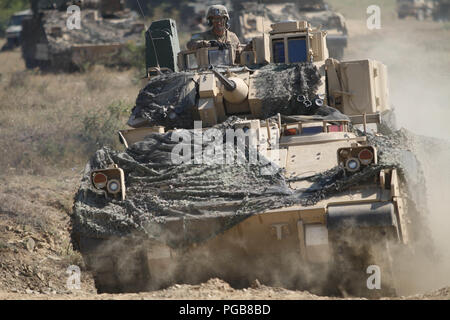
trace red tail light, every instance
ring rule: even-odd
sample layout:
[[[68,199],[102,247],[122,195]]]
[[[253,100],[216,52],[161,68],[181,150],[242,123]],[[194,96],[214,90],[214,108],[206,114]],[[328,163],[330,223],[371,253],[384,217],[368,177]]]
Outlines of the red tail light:
[[[291,129],[286,129],[284,130],[284,134],[285,136],[296,135],[298,134],[298,132],[296,128],[289,128]]]
[[[373,160],[374,158],[374,154],[368,149],[364,149],[359,152],[358,157],[361,162],[361,164],[366,165],[370,164]]]
[[[102,173],[96,173],[93,178],[93,183],[96,188],[100,189],[105,187],[108,179],[106,175]]]
[[[331,125],[328,127],[328,131],[331,132],[343,132],[344,130],[343,126],[341,125]]]

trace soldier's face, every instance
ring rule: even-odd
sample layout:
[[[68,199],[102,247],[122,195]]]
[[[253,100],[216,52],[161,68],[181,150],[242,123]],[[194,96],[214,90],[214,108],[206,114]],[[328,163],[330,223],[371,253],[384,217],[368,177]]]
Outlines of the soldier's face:
[[[224,17],[217,16],[212,18],[212,22],[214,30],[217,31],[221,32],[225,30],[225,22],[226,18]]]

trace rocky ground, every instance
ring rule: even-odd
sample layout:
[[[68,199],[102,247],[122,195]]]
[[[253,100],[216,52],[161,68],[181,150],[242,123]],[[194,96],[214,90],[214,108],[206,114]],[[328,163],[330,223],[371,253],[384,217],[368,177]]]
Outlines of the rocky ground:
[[[212,279],[200,285],[175,285],[167,289],[154,292],[134,294],[97,294],[92,277],[88,270],[84,269],[82,259],[78,252],[74,251],[69,241],[72,200],[80,180],[83,166],[77,165],[69,169],[62,169],[57,172],[37,175],[23,173],[20,167],[4,169],[0,172],[0,299],[61,299],[65,300],[94,299],[216,299],[287,299],[300,300],[309,299],[318,300],[335,298],[318,296],[302,291],[293,291],[280,288],[267,287],[256,282],[250,288],[237,290],[232,288],[220,279]],[[432,22],[419,22],[411,19],[407,21],[391,21],[380,31],[373,33],[366,31],[364,21],[349,21],[351,39],[349,43],[352,47],[347,54],[350,58],[362,58],[368,50],[377,57],[376,42],[382,39],[394,39],[413,35],[425,44],[436,47],[436,41],[444,42],[441,55],[444,71],[448,74],[450,64],[448,60],[448,48],[444,46],[450,42],[450,31],[443,26]],[[397,298],[399,299],[450,299],[450,277],[440,282],[443,288]],[[66,269],[71,265],[81,266],[81,290],[68,290],[66,283],[69,276]],[[20,50],[0,54],[1,64],[0,73],[7,74],[12,67],[16,71],[21,69],[24,65],[9,65],[7,61],[15,59],[20,55]],[[391,55],[392,59],[388,59],[388,66],[392,64],[395,72],[399,58]],[[395,40],[392,47],[383,49],[395,51]],[[448,78],[444,79],[443,86],[448,86]],[[404,32],[406,36],[399,36],[398,30]],[[395,83],[400,77],[396,74],[393,78]],[[443,128],[439,133],[448,133]],[[395,93],[395,98],[401,93]]]
[[[73,251],[70,241],[69,218],[71,207],[71,200],[78,180],[77,173],[71,172],[71,174],[61,174],[57,183],[52,179],[48,180],[42,177],[26,176],[16,176],[0,177],[1,184],[0,191],[0,291],[5,292],[23,294],[41,294],[52,295],[68,293],[66,282],[67,277],[66,270],[69,265],[83,265],[82,259],[78,252]],[[88,272],[82,272],[82,291],[86,293],[96,293],[93,281]]]

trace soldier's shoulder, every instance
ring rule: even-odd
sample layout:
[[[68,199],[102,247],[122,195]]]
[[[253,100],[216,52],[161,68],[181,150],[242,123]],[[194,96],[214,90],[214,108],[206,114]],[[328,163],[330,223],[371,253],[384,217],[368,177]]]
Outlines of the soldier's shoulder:
[[[235,40],[239,41],[239,39],[235,33],[229,30],[228,29],[229,35],[233,40]]]

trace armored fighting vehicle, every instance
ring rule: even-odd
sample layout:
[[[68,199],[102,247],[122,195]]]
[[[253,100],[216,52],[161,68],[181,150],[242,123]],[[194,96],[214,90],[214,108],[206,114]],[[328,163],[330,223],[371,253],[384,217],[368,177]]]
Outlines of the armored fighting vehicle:
[[[374,60],[340,61],[328,57],[326,32],[312,28],[305,20],[272,24],[270,33],[254,38],[238,58],[232,49],[210,47],[184,51],[179,50],[175,20],[154,21],[146,34],[148,83],[140,92],[128,123],[131,128],[118,132],[126,150],[100,149],[87,164],[80,188],[75,197],[72,219],[72,238],[93,274],[98,292],[120,292],[154,290],[176,283],[198,283],[217,276],[237,287],[247,287],[256,279],[263,284],[310,290],[317,293],[367,295],[379,292],[390,295],[395,287],[393,261],[395,248],[406,248],[416,234],[411,227],[415,211],[403,186],[408,170],[401,167],[402,160],[409,151],[400,143],[393,143],[382,135],[381,128],[391,128],[384,120],[390,112],[386,65]],[[376,272],[382,276],[369,285],[367,272]]]
[[[328,32],[327,43],[330,57],[337,59],[343,59],[344,50],[347,46],[348,31],[346,26],[345,19],[342,14],[332,11],[322,0],[300,1],[285,2],[275,1],[269,3],[247,2],[235,2],[233,5],[233,16],[231,30],[237,34],[241,41],[246,42],[253,38],[271,30],[270,25],[277,22],[292,20],[294,21],[299,20],[309,21],[313,27],[320,28]]]
[[[2,50],[10,50],[14,48],[19,46],[21,42],[22,22],[23,19],[32,15],[31,10],[23,10],[25,11],[16,12],[11,18],[5,33],[6,38],[7,42],[5,44],[2,48]]]
[[[124,9],[122,1],[93,0],[89,1],[66,1],[32,0],[33,17],[24,20],[22,35],[23,40],[22,47],[22,54],[28,68],[38,67],[48,70],[54,70],[71,71],[83,69],[87,64],[96,64],[128,66],[131,64],[129,55],[126,54],[128,44],[136,44],[140,42],[145,28],[143,23],[139,21],[138,13]],[[70,7],[73,3],[77,7]]]
[[[416,17],[416,19],[421,21],[428,18],[431,18],[433,13],[433,2],[428,0],[397,0],[397,11],[399,19],[403,19],[409,16]]]
[[[433,5],[433,19],[436,21],[446,21],[450,20],[450,1],[448,0],[434,0]]]

